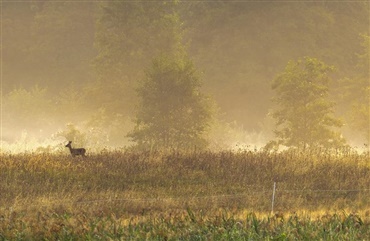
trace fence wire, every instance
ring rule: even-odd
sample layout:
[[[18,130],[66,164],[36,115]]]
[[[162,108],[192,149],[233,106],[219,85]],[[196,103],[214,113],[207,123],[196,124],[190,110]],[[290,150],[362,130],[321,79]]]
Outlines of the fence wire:
[[[148,204],[166,205],[166,203],[176,203],[172,206],[181,207],[189,206],[191,202],[195,205],[202,203],[205,205],[212,203],[221,207],[236,206],[248,208],[252,208],[255,206],[264,206],[266,211],[270,210],[272,201],[272,205],[276,209],[289,207],[293,203],[304,206],[309,204],[313,206],[319,204],[320,202],[336,201],[337,199],[344,198],[355,201],[359,197],[354,197],[354,195],[361,195],[366,198],[367,201],[370,196],[370,189],[322,189],[318,190],[308,189],[303,189],[299,190],[295,189],[282,189],[276,188],[274,192],[273,188],[270,190],[254,190],[243,193],[227,194],[220,194],[193,196],[169,197],[159,197],[137,198],[126,197],[120,198],[106,198],[79,200],[69,200],[65,198],[61,199],[43,199],[41,203],[36,201],[26,206],[31,207],[46,207],[55,204],[68,204],[74,206],[113,204],[139,204],[143,205]],[[13,207],[0,207],[0,210],[8,209]]]

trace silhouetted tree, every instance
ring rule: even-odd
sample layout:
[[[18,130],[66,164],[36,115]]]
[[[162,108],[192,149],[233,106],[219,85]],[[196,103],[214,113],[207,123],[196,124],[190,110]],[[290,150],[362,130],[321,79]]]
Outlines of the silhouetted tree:
[[[146,76],[138,90],[138,94],[141,101],[139,107],[136,117],[136,124],[135,128],[129,135],[140,147],[147,148],[187,148],[195,146],[199,148],[205,147],[207,143],[205,136],[212,115],[210,106],[207,97],[201,93],[200,89],[201,85],[200,79],[192,62],[186,58],[176,58],[166,55],[154,59],[151,68],[146,72]]]
[[[340,134],[334,131],[333,128],[342,126],[341,121],[333,116],[334,103],[328,99],[330,79],[328,75],[334,68],[314,58],[305,57],[303,60],[289,62],[284,71],[275,78],[272,84],[272,88],[276,93],[274,100],[278,106],[273,115],[277,122],[276,135],[278,139],[278,143],[287,146],[306,147],[325,146],[323,147],[337,146],[343,144],[344,140],[340,138]]]

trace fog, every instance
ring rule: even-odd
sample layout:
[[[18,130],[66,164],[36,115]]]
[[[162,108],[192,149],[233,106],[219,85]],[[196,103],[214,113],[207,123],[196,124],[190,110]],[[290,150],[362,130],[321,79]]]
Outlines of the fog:
[[[170,52],[179,45],[193,63],[200,76],[202,93],[209,98],[215,111],[215,118],[207,135],[210,149],[259,149],[275,138],[274,133],[276,126],[272,115],[275,105],[272,100],[275,94],[271,86],[272,81],[282,72],[289,61],[295,61],[306,56],[317,58],[336,69],[331,75],[330,98],[335,104],[335,115],[345,123],[340,131],[350,145],[362,148],[369,143],[369,115],[361,118],[356,110],[369,107],[369,83],[369,47],[366,39],[369,35],[369,2],[332,2],[328,1],[312,2],[205,2],[171,1],[149,2],[132,1],[128,2],[38,2],[1,2],[1,9],[1,147],[2,151],[21,152],[27,151],[50,152],[64,152],[67,141],[73,138],[75,146],[83,146],[91,150],[100,150],[106,148],[121,148],[135,144],[126,135],[135,128],[135,118],[140,100],[137,89],[151,64],[152,59],[163,53]]]

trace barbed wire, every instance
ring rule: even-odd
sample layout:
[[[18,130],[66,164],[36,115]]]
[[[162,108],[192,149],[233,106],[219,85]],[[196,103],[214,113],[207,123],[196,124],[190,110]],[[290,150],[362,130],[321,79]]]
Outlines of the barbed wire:
[[[174,200],[179,201],[184,201],[204,199],[225,199],[247,197],[254,194],[271,194],[273,190],[262,190],[258,191],[252,191],[247,193],[231,194],[209,195],[200,196],[182,197],[165,197],[143,198],[114,198],[87,200],[73,201],[71,202],[77,204],[82,203],[86,203],[109,202],[147,202],[170,201]],[[282,190],[276,189],[276,195],[279,195],[279,193],[301,193],[310,192],[317,193],[332,192],[330,193],[336,192],[340,193],[345,192],[370,192],[370,189],[338,189],[314,190],[310,189],[304,190]]]
[[[246,193],[234,194],[209,195],[202,196],[180,197],[168,197],[146,198],[133,198],[111,199],[105,199],[87,200],[75,201],[75,203],[94,202],[102,202],[107,201],[116,202],[120,201],[143,202],[160,201],[173,200],[182,200],[207,199],[230,198],[244,197],[249,196],[252,194],[261,193],[267,193],[269,194],[273,192],[270,190],[263,190],[259,191],[254,191]],[[311,189],[301,190],[279,190],[277,187],[276,192],[277,195],[282,192],[289,193],[318,192],[318,193],[329,192],[370,192],[370,189],[340,189],[334,190],[336,189],[315,190]]]
[[[279,192],[366,192],[370,191],[370,189],[316,189],[318,190],[311,189],[293,190],[294,189],[288,190],[279,190],[277,187],[276,191]]]
[[[270,200],[270,194],[272,194],[274,190],[256,190],[250,191],[246,193],[228,194],[202,195],[204,196],[174,197],[161,197],[139,198],[106,198],[86,200],[77,200],[53,199],[45,200],[46,204],[38,203],[26,205],[29,207],[44,207],[51,206],[49,205],[62,202],[76,205],[83,204],[101,203],[118,202],[151,203],[158,202],[181,201],[186,202],[205,199],[216,200],[224,199],[243,198],[258,194],[269,195],[265,200]],[[279,199],[279,194],[290,193],[295,193],[293,194],[302,193],[356,193],[354,192],[363,193],[370,193],[370,189],[299,189],[282,189],[276,188],[275,198]],[[0,207],[0,211],[2,209],[12,208],[10,207]]]

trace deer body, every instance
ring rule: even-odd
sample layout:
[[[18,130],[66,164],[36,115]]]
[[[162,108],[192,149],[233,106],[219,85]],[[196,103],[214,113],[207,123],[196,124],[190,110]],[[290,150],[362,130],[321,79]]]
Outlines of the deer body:
[[[72,156],[74,157],[80,155],[84,157],[85,157],[86,149],[82,148],[72,148],[71,144],[72,142],[73,141],[69,141],[67,145],[64,147],[68,147]]]

